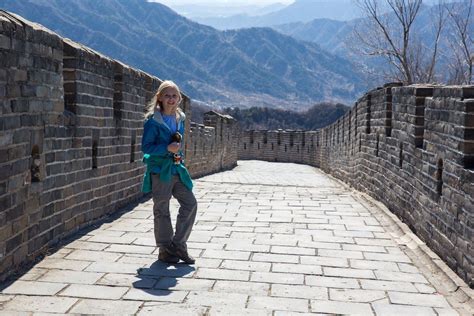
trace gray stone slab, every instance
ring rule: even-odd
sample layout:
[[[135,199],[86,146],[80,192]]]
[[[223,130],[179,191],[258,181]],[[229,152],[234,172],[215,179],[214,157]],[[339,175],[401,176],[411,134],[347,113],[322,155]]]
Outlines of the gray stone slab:
[[[271,289],[271,296],[280,297],[302,298],[311,299],[328,300],[328,289],[324,287],[320,287],[301,285],[272,284]]]
[[[54,282],[65,283],[63,282],[78,284],[93,284],[97,282],[104,274],[104,273],[78,271],[56,270],[57,269],[49,271],[37,280],[44,282]]]
[[[159,279],[154,287],[155,289],[170,290],[196,290],[205,291],[210,290],[213,286],[216,280],[209,280],[189,278],[179,278],[167,277],[163,277]]]
[[[89,298],[106,299],[110,299],[115,300],[119,299],[127,292],[128,288],[126,287],[120,287],[114,286],[114,287],[98,285],[72,284],[60,293],[58,294],[62,296],[74,297]]]
[[[64,283],[41,282],[27,281],[16,281],[1,291],[2,294],[12,294],[35,295],[43,295],[47,296],[56,294],[68,285]]]
[[[155,289],[141,289],[131,288],[123,297],[124,300],[147,301],[153,301],[172,302],[179,303],[183,302],[185,298],[188,294],[188,291],[175,291]]]
[[[153,287],[157,281],[156,279],[145,277],[147,276],[138,276],[131,274],[126,274],[110,273],[105,275],[99,280],[95,283],[98,285],[119,286],[141,288],[148,289]]]
[[[307,312],[308,310],[308,300],[304,299],[286,298],[279,297],[257,296],[250,296],[248,303],[248,307],[254,309],[277,310],[284,311]]]
[[[248,281],[250,276],[250,272],[241,270],[229,270],[220,268],[216,269],[204,268],[199,268],[196,274],[196,278],[210,279],[223,280],[233,280]]]
[[[244,294],[231,293],[225,292],[215,292],[195,291],[191,291],[186,299],[186,303],[191,305],[198,306],[202,306],[217,307],[227,309],[242,309],[246,307],[248,295]]]
[[[351,302],[368,303],[383,299],[387,297],[385,291],[366,290],[356,289],[329,289],[329,296],[331,300],[338,301]]]
[[[32,296],[17,296],[3,306],[3,310],[5,311],[9,310],[13,311],[28,312],[37,312],[60,313],[65,313],[79,300],[76,298],[58,297],[36,296],[30,295]]]
[[[357,279],[347,278],[328,277],[322,276],[305,276],[305,284],[313,286],[327,287],[336,288],[352,288],[356,289],[360,288]]]
[[[262,272],[252,272],[250,279],[251,281],[256,282],[276,283],[285,284],[304,284],[304,275],[299,274],[287,273]]]
[[[217,280],[212,290],[215,292],[241,293],[241,294],[263,296],[268,295],[268,293],[270,288],[270,284],[266,283],[253,282],[231,281],[223,281]]]
[[[428,307],[401,305],[390,304],[384,300],[380,302],[376,302],[372,304],[373,308],[375,311],[376,315],[389,316],[407,315],[426,316],[433,316],[437,315],[435,311],[432,308]]]
[[[357,315],[362,315],[366,316],[369,315],[373,315],[373,313],[370,304],[362,303],[341,302],[335,301],[311,300],[311,312],[322,313],[342,314]]]
[[[450,306],[446,300],[442,295],[434,294],[424,294],[410,293],[392,292],[388,292],[389,300],[390,298],[391,303],[396,304],[412,305],[421,306],[435,307],[446,308],[450,308]]]
[[[85,314],[85,315],[96,314],[103,315],[107,314],[112,315],[132,315],[136,313],[139,309],[143,302],[131,301],[102,300],[83,299],[70,310],[70,313]]]
[[[272,265],[271,263],[265,262],[239,261],[241,260],[224,260],[221,265],[221,268],[235,270],[257,271],[264,272],[269,272]]]
[[[168,315],[191,316],[202,316],[206,315],[208,307],[186,305],[182,304],[170,303],[162,302],[164,303],[150,302],[146,302],[139,312],[137,316],[145,316]]]

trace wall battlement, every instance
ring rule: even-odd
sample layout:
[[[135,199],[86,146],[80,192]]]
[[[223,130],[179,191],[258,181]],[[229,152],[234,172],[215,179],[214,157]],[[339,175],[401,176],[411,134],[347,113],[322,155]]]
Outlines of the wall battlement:
[[[0,207],[0,280],[4,278],[22,264],[33,260],[62,238],[125,206],[142,197],[141,184],[144,171],[141,149],[144,107],[151,99],[161,81],[157,78],[130,67],[79,44],[63,38],[40,26],[0,10]],[[206,126],[191,123],[191,100],[185,96],[182,107],[187,117],[187,135],[185,151],[187,164],[193,176],[201,176],[236,166],[237,154],[234,149],[237,141],[236,125],[233,119],[212,112],[205,114]]]
[[[473,219],[474,213],[474,86],[403,86],[391,84],[367,93],[357,101],[350,111],[333,124],[317,131],[304,132],[298,131],[245,131],[239,139],[239,158],[301,163],[308,164],[318,167],[342,180],[357,189],[368,193],[386,205],[394,213],[403,219],[417,235],[472,287],[474,283],[474,250],[472,244],[474,233]]]

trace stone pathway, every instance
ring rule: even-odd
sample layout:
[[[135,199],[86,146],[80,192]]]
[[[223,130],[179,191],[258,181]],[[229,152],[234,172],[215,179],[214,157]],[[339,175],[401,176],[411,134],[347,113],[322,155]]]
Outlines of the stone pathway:
[[[234,170],[197,179],[195,192],[199,203],[197,223],[189,241],[190,252],[197,258],[196,264],[191,266],[181,264],[169,266],[157,262],[157,250],[154,245],[151,200],[141,204],[118,218],[80,236],[40,262],[15,282],[3,288],[0,295],[0,315],[107,314],[166,315],[301,315],[319,313],[365,315],[446,315],[471,314],[472,303],[452,303],[450,285],[425,272],[426,261],[418,261],[409,250],[414,240],[394,226],[393,218],[364,195],[353,191],[314,168],[302,165],[241,160]],[[177,204],[173,201],[174,215]]]

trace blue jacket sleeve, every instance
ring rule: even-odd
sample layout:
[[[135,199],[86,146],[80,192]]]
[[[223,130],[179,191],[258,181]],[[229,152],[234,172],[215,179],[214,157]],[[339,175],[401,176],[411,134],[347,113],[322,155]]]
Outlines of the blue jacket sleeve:
[[[144,124],[144,130],[142,140],[142,150],[145,154],[156,155],[162,155],[168,153],[167,147],[169,143],[158,143],[159,139],[159,130],[148,121]]]

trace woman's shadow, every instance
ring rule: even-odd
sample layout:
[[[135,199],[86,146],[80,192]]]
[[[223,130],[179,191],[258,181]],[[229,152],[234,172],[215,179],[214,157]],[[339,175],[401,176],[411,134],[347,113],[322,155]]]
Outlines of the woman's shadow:
[[[144,291],[155,296],[166,296],[171,294],[173,289],[179,282],[179,278],[193,275],[196,267],[185,264],[168,264],[158,260],[153,262],[151,266],[146,268],[138,268],[136,277],[140,279],[132,283],[133,287]]]

